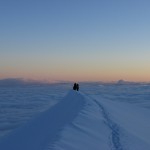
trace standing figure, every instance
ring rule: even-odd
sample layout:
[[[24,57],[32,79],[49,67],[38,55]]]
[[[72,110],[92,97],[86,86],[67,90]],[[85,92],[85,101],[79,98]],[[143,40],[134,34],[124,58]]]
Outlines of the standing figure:
[[[76,88],[78,92],[79,90],[79,84],[76,84]]]
[[[74,83],[73,90],[77,90],[77,85],[78,84]]]

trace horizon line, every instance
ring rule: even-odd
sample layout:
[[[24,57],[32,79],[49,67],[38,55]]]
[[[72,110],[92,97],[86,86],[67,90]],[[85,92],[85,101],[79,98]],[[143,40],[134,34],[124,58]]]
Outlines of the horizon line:
[[[39,79],[25,78],[19,77],[21,78],[10,77],[8,78],[0,78],[0,81],[5,80],[17,80],[15,81],[19,80],[17,81],[32,82],[47,83],[72,83],[76,82],[83,83],[89,83],[87,82],[92,83],[98,82],[105,83],[116,83],[121,82],[119,83],[123,82],[121,83],[125,82],[127,83],[128,81],[128,83],[132,82],[133,83],[150,83],[150,81],[142,81],[126,80],[122,79],[114,80],[106,80],[108,81],[104,80],[77,80],[79,81],[75,80],[55,80],[43,79]]]

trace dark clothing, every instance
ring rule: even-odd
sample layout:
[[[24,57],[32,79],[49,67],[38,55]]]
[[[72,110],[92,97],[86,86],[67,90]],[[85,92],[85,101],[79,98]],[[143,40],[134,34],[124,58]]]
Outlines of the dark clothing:
[[[79,84],[77,84],[76,87],[77,91],[79,91]]]
[[[73,90],[76,90],[77,88],[77,84],[75,83],[74,82]]]
[[[73,90],[75,90],[79,91],[79,84],[75,83],[74,82]]]

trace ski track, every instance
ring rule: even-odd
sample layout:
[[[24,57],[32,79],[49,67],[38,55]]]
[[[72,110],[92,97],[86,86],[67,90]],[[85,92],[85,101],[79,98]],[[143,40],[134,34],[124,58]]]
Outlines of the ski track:
[[[105,120],[105,123],[111,131],[110,140],[111,140],[110,142],[112,146],[111,145],[111,150],[123,150],[123,148],[120,141],[120,131],[119,127],[115,122],[110,119],[109,114],[103,106],[102,104],[101,104],[95,99],[91,97],[93,100],[99,107]]]

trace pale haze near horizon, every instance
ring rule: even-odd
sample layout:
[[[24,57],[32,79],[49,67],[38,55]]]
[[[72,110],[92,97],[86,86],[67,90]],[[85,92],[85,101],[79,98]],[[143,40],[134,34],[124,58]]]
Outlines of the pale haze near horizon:
[[[150,43],[150,18],[149,20],[150,12],[150,1],[146,0],[142,1],[133,0],[122,1],[116,0],[100,1],[96,0],[92,1],[80,0],[75,1],[71,0],[31,1],[9,1],[2,0],[0,3],[0,66],[0,79],[7,78],[27,78],[53,81],[54,80],[81,81],[110,81],[122,79],[133,81],[150,81]]]

